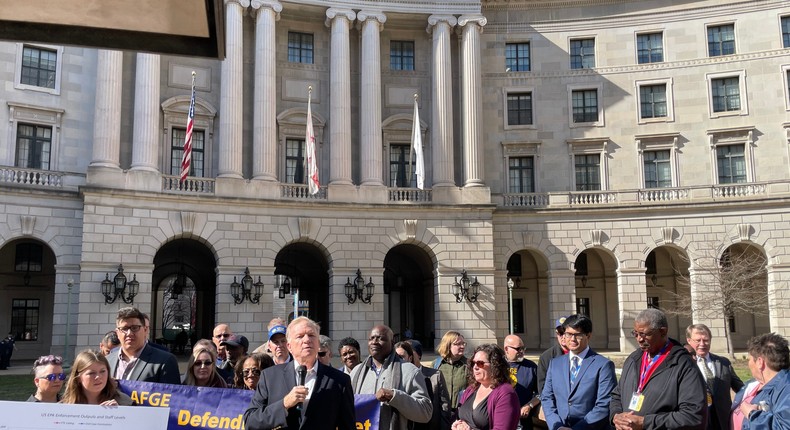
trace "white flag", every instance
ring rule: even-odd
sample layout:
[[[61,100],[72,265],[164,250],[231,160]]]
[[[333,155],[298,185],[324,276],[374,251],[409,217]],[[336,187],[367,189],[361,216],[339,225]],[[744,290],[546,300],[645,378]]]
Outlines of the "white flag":
[[[416,158],[415,172],[417,179],[417,189],[424,190],[424,162],[420,124],[417,100],[415,96],[414,105],[414,114],[411,145]]]
[[[320,188],[319,177],[316,156],[315,137],[313,127],[311,108],[311,87],[308,99],[308,105],[306,125],[306,135],[305,139],[306,149],[307,179],[310,194],[314,195],[318,193]]]

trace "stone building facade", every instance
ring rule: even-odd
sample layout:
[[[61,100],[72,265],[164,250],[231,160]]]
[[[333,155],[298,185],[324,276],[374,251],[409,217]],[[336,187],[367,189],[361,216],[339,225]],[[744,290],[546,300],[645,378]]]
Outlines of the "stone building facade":
[[[725,329],[739,348],[753,334],[771,330],[788,334],[790,152],[790,6],[781,1],[597,1],[573,3],[555,1],[357,2],[226,0],[226,59],[216,60],[28,43],[0,43],[4,136],[0,152],[0,326],[19,338],[17,358],[95,347],[126,300],[152,315],[152,337],[170,343],[182,328],[206,338],[215,324],[225,321],[256,345],[265,341],[268,320],[293,313],[296,290],[298,310],[318,320],[329,337],[365,339],[370,326],[381,321],[432,344],[448,329],[459,329],[472,344],[501,340],[513,326],[531,350],[550,346],[555,318],[575,312],[589,313],[595,325],[593,347],[617,351],[630,351],[633,316],[648,305],[688,304],[693,311],[671,316],[670,333],[679,338],[690,321],[706,322],[714,329],[714,349],[723,350]],[[737,253],[760,257],[765,274],[754,283],[765,306],[725,316],[717,307],[709,270]],[[315,195],[308,193],[302,166],[309,94],[322,189]],[[183,184],[177,178],[194,70],[196,91],[193,172]],[[417,189],[407,161],[413,128],[418,127],[425,153],[425,190]],[[121,265],[128,282],[120,297],[105,297],[101,281],[113,281]],[[479,294],[453,295],[464,274]],[[245,275],[249,271],[249,294],[232,294]],[[420,124],[413,120],[416,98]]]

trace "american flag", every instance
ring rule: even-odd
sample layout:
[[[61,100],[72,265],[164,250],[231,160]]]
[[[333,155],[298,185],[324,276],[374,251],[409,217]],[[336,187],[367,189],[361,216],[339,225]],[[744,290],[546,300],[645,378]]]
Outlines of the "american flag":
[[[312,119],[311,108],[311,97],[312,87],[309,87],[308,92],[308,105],[306,125],[306,137],[305,141],[306,147],[306,153],[307,157],[306,162],[307,166],[309,191],[312,196],[318,193],[320,188],[316,155],[315,138]]]
[[[196,72],[192,71],[192,76],[191,99],[189,108],[187,126],[182,158],[181,167],[180,182],[184,182],[189,174],[191,165],[192,141],[192,137],[194,121],[195,95],[195,82]]]

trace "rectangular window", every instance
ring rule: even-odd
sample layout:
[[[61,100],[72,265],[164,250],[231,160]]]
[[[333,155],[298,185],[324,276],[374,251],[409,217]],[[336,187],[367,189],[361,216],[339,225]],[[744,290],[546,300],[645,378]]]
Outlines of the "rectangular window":
[[[727,24],[725,25],[711,26],[707,28],[708,38],[708,49],[710,57],[735,54],[735,47],[734,24]]]
[[[781,28],[783,43],[783,48],[790,48],[790,16],[786,16],[781,18]]]
[[[587,39],[570,40],[571,62],[571,69],[589,69],[595,67],[595,38],[591,38]]]
[[[33,341],[37,340],[38,332],[40,300],[36,299],[12,299],[11,320],[11,327],[10,331],[16,341]]]
[[[408,174],[410,145],[406,144],[392,144],[390,147],[390,187],[416,187],[416,174],[415,169],[416,157],[412,153],[411,158],[411,179],[407,180]]]
[[[646,151],[643,153],[644,165],[645,188],[651,188],[672,187],[672,172],[670,160],[670,150],[658,150],[656,151]]]
[[[534,176],[534,157],[530,156],[525,156],[523,157],[509,157],[509,167],[508,165],[509,183],[508,188],[510,193],[535,193]]]
[[[511,93],[507,95],[508,121],[508,125],[529,125],[533,124],[532,109],[532,92],[526,92],[524,93]]]
[[[724,184],[743,183],[747,182],[747,177],[746,162],[744,150],[744,145],[723,145],[716,147],[718,175],[718,180],[719,184]]]
[[[197,177],[205,177],[204,163],[205,139],[205,134],[203,130],[197,130],[193,128],[192,141],[192,150],[190,171],[188,176]],[[183,155],[183,147],[186,135],[186,129],[182,128],[173,128],[171,142],[171,175],[180,176],[181,172],[181,163]]]
[[[651,297],[647,297],[647,307],[650,308],[656,309],[660,309],[659,297],[655,296]]]
[[[16,156],[15,167],[49,170],[50,165],[50,155],[52,140],[52,127],[39,125],[19,123],[17,129]]]
[[[666,84],[658,84],[656,85],[646,85],[640,86],[640,114],[641,118],[662,118],[667,117],[668,113],[667,106],[667,97]]]
[[[523,308],[524,306],[524,299],[520,298],[513,298],[513,325],[514,333],[525,333],[524,316]]]
[[[413,41],[390,41],[390,66],[391,70],[406,70],[411,71],[415,70],[415,47]]]
[[[572,91],[572,101],[573,123],[580,123],[597,122],[599,118],[598,109],[597,90],[593,89],[591,90],[576,90]]]
[[[305,140],[290,139],[286,139],[286,183],[299,184],[304,184],[305,182],[304,168]]]
[[[729,77],[725,78],[711,79],[711,88],[713,108],[713,112],[719,112],[740,111],[741,107],[739,77]]]
[[[579,155],[575,155],[575,179],[576,191],[592,191],[601,190],[600,159],[600,154],[581,154]]]
[[[57,65],[57,52],[53,50],[49,50],[35,47],[24,46],[22,56],[21,75],[20,82],[21,84],[53,89],[55,89]]]
[[[729,318],[728,316],[729,328],[729,332],[732,333],[736,333],[736,322],[734,316],[730,316]]]
[[[637,35],[637,54],[638,64],[654,63],[663,62],[663,35],[660,31],[656,33],[642,34]]]
[[[313,51],[313,34],[294,32],[288,32],[288,61],[294,63],[313,64],[314,60]]]
[[[43,264],[43,247],[41,244],[33,243],[21,243],[16,245],[15,250],[15,272],[41,272]]]
[[[588,317],[590,316],[590,299],[583,297],[577,297],[576,302],[576,310],[578,315],[584,315]]]
[[[506,66],[506,70],[515,72],[516,71],[530,71],[530,44],[527,42],[522,42],[518,43],[507,43],[505,47]]]

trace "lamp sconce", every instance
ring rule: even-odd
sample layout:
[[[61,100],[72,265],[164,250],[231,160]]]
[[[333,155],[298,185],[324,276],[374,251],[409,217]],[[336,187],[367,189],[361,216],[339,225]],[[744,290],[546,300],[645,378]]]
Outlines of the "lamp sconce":
[[[508,288],[512,290],[513,289],[519,289],[521,286],[521,280],[519,276],[515,276],[513,277],[509,277],[507,283]]]
[[[244,276],[241,281],[241,284],[237,282],[235,275],[234,280],[230,286],[231,294],[236,305],[241,304],[246,299],[251,303],[256,304],[260,303],[260,298],[262,295],[264,285],[261,281],[259,276],[258,282],[253,283],[253,279],[250,275],[249,268],[245,268]]]
[[[124,303],[131,304],[138,292],[139,288],[139,283],[136,279],[136,274],[133,275],[133,280],[127,283],[127,278],[124,274],[122,263],[118,267],[118,272],[112,280],[108,279],[110,274],[106,273],[106,278],[101,283],[101,291],[105,298],[105,304],[112,304],[120,297]]]
[[[345,294],[349,304],[354,304],[358,298],[363,303],[368,304],[370,303],[374,292],[374,284],[371,277],[366,285],[361,274],[361,270],[358,268],[353,284],[348,277],[345,286]]]
[[[465,299],[470,302],[477,302],[477,298],[479,294],[480,283],[478,281],[476,276],[473,282],[469,278],[465,269],[463,269],[460,284],[457,277],[452,285],[452,290],[457,303],[461,303]]]
[[[278,297],[283,300],[287,294],[291,294],[292,290],[296,292],[297,288],[296,284],[292,280],[291,278],[285,275],[279,274],[275,276],[275,287],[278,291]]]

